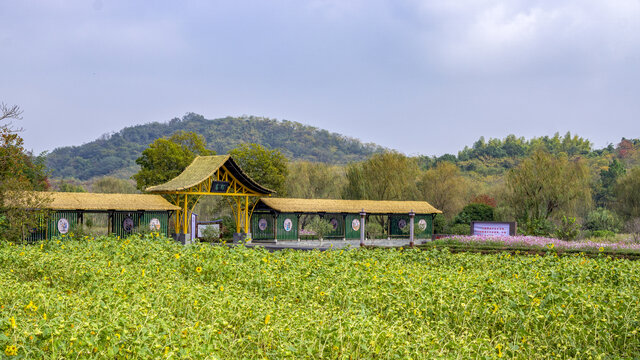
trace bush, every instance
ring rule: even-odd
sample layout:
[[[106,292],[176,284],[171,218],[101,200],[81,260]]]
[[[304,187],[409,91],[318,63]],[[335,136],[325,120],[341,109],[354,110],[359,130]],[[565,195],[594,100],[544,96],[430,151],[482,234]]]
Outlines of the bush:
[[[488,205],[484,204],[477,203],[473,203],[465,206],[461,212],[455,217],[454,224],[469,224],[473,221],[494,221],[495,217],[494,208]]]
[[[447,226],[447,223],[445,218],[444,215],[440,214],[436,214],[433,220],[433,226],[435,235],[436,234],[444,234]]]
[[[384,234],[384,230],[382,226],[378,223],[373,221],[370,221],[365,223],[365,230],[367,234],[367,238],[370,239],[378,239]],[[409,228],[409,226],[405,226],[405,228]]]
[[[458,235],[470,235],[470,225],[468,224],[455,224],[450,227],[449,228],[447,232],[451,234]]]
[[[556,229],[555,234],[556,238],[564,240],[575,240],[580,233],[579,226],[576,222],[576,217],[569,217],[563,216],[561,220],[560,226]]]
[[[531,219],[522,223],[518,229],[518,232],[524,235],[539,236],[550,237],[555,231],[555,225],[551,221],[544,219]]]
[[[213,226],[206,226],[199,237],[201,241],[208,242],[218,242],[220,239],[220,233],[219,229]]]
[[[611,239],[615,238],[616,233],[613,232],[608,230],[598,230],[590,231],[588,230],[583,232],[583,236],[585,237],[602,238]]]
[[[620,218],[613,212],[605,208],[599,208],[588,213],[584,226],[586,230],[596,231],[600,231],[605,230],[611,232],[618,233],[622,228],[622,222]]]
[[[307,230],[308,229],[315,232],[319,240],[323,240],[324,236],[332,232],[333,230],[333,225],[328,221],[316,215],[310,222],[307,226]]]

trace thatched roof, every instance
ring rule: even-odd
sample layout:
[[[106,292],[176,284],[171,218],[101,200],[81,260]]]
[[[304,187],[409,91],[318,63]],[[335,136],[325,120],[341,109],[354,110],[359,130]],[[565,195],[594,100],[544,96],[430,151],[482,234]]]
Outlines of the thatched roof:
[[[113,194],[91,193],[50,192],[43,192],[42,194],[51,198],[51,202],[45,207],[55,210],[67,210],[104,211],[108,210],[127,211],[135,211],[139,210],[154,211],[158,211],[179,210],[180,208],[170,203],[159,195],[133,194]]]
[[[186,190],[199,184],[211,177],[216,171],[224,165],[239,182],[249,189],[261,194],[269,195],[275,191],[265,188],[256,182],[243,172],[234,160],[228,155],[217,155],[215,156],[197,156],[189,166],[180,174],[176,177],[163,184],[152,186],[146,189],[147,192],[169,192]]]
[[[363,209],[368,214],[408,214],[411,210],[418,214],[429,214],[442,213],[427,202],[423,201],[385,201],[363,200],[344,200],[322,199],[274,198],[261,198],[260,203],[257,208],[262,208],[265,206],[280,212],[319,213],[360,213]]]

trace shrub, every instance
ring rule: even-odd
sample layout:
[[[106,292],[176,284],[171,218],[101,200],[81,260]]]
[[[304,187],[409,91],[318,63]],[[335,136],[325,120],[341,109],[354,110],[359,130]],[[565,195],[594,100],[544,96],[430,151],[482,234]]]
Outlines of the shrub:
[[[555,225],[550,221],[546,219],[530,219],[520,224],[522,225],[518,228],[518,232],[525,235],[540,236],[548,237],[555,232]]]
[[[323,240],[324,236],[328,234],[333,231],[333,225],[328,221],[316,215],[310,222],[307,226],[307,229],[311,230],[317,234],[319,240]]]
[[[579,226],[576,222],[576,217],[569,217],[563,216],[561,220],[560,226],[556,229],[555,234],[557,238],[564,240],[575,240],[580,233]]]
[[[433,220],[434,233],[437,234],[441,234],[445,233],[445,229],[447,225],[447,223],[445,217],[441,214],[436,214]]]
[[[200,235],[200,237],[201,241],[210,242],[216,242],[220,240],[220,230],[217,228],[213,226],[206,226]]]
[[[378,222],[372,221],[370,221],[365,223],[365,230],[367,234],[367,238],[372,239],[378,239],[384,234],[384,230],[382,226]],[[409,226],[405,226],[405,228],[409,228]]]
[[[473,203],[465,206],[461,212],[455,217],[454,224],[469,224],[473,221],[494,221],[495,217],[494,208],[488,205],[484,204],[477,203]]]
[[[468,224],[455,224],[448,228],[448,233],[456,235],[469,235],[470,233],[470,225]]]
[[[605,208],[598,208],[598,209],[591,211],[588,215],[584,225],[585,229],[593,231],[604,230],[616,233],[620,232],[622,228],[622,222],[620,218],[613,212]]]

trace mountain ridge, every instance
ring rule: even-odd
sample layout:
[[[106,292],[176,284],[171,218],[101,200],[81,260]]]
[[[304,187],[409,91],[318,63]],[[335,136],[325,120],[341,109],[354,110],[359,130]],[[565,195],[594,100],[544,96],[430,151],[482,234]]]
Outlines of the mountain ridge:
[[[242,143],[258,143],[266,147],[280,150],[289,160],[304,160],[337,164],[344,164],[365,159],[374,153],[386,150],[382,146],[372,143],[364,143],[357,139],[293,121],[272,119],[252,116],[218,118],[209,120],[195,113],[189,113],[181,118],[175,118],[163,123],[156,122],[126,127],[114,133],[103,135],[97,139],[77,146],[58,147],[47,155],[47,164],[53,178],[74,178],[85,180],[98,176],[110,176],[127,177],[137,171],[135,160],[149,144],[158,138],[169,136],[178,130],[193,131],[203,136],[207,142],[207,147],[222,155]]]

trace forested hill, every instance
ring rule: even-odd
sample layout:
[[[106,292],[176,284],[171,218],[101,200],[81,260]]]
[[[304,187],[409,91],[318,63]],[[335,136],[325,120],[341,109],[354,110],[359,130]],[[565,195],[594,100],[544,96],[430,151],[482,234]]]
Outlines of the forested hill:
[[[189,113],[181,119],[176,118],[166,123],[152,123],[128,127],[112,135],[104,135],[100,139],[78,146],[57,148],[48,155],[47,162],[52,177],[61,178],[75,178],[83,180],[98,176],[111,175],[129,176],[136,171],[135,161],[146,147],[157,138],[168,136],[179,130],[192,131],[204,136],[210,149],[214,150],[219,154],[225,154],[241,142],[258,143],[269,148],[280,150],[287,158],[339,164],[364,160],[372,154],[385,149],[375,144],[365,144],[356,139],[298,123],[285,120],[281,121],[256,117],[227,118],[208,120],[200,115]]]

